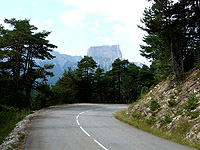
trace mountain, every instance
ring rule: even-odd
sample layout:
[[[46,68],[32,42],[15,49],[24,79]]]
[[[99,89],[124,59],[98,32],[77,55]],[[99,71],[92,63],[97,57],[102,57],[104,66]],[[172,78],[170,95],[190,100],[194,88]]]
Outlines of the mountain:
[[[50,53],[54,56],[56,56],[54,59],[50,60],[47,59],[43,60],[36,60],[37,65],[42,66],[44,66],[44,64],[53,64],[54,66],[55,67],[51,70],[54,74],[54,77],[49,77],[48,79],[48,83],[51,84],[55,84],[60,77],[62,77],[64,70],[68,70],[69,67],[73,68],[71,69],[73,70],[77,68],[77,65],[79,61],[84,57],[80,56],[74,56],[63,54],[58,53],[60,52],[54,51]],[[93,57],[94,60],[99,64],[101,68],[103,68],[105,72],[111,70],[112,68],[112,64],[115,60],[115,59],[119,58],[123,60],[122,54],[120,49],[119,45],[115,45],[107,46],[109,45],[106,45],[102,46],[93,46],[88,49],[87,54],[89,56]],[[143,65],[143,64],[138,62],[134,62],[137,66],[142,67]]]
[[[113,45],[111,46],[105,45],[103,46],[93,46],[88,49],[87,55],[93,57],[94,60],[99,64],[101,68],[103,68],[105,72],[111,70],[112,68],[112,64],[115,60],[116,59],[118,58],[123,59],[122,57],[122,53],[121,53],[119,45]]]
[[[54,73],[54,77],[49,77],[48,79],[48,83],[53,84],[55,84],[57,80],[61,77],[62,77],[62,76],[64,72],[64,70],[68,70],[69,67],[73,68],[71,69],[73,70],[77,68],[77,63],[83,58],[80,56],[74,56],[63,54],[58,53],[60,52],[54,51],[50,53],[54,56],[56,56],[55,58],[51,60],[45,59],[46,60],[41,60],[37,59],[36,61],[37,65],[42,66],[44,66],[44,64],[53,64],[54,66],[54,68],[49,71],[52,71]]]
[[[89,56],[93,57],[93,59],[97,62],[100,67],[104,69],[105,72],[111,70],[112,68],[112,63],[118,58],[122,60],[125,59],[122,56],[122,55],[119,45],[114,45],[108,46],[110,45],[105,45],[103,46],[93,46],[88,49],[87,54]],[[143,64],[139,62],[132,62],[137,66],[141,67],[145,64]]]

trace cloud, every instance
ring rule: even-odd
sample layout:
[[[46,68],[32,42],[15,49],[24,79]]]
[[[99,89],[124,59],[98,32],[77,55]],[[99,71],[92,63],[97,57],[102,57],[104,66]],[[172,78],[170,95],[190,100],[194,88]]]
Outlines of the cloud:
[[[80,10],[76,10],[72,11],[67,11],[61,14],[60,15],[61,20],[67,25],[73,27],[73,26],[83,24],[82,21],[84,19],[85,15],[85,13]]]
[[[149,4],[145,0],[143,1],[137,1],[137,4],[135,1],[131,0],[87,0],[63,0],[64,2],[68,4],[73,5],[84,14],[86,15],[89,14],[100,14],[104,16],[105,16],[105,21],[108,22],[119,21],[122,23],[129,23],[134,24],[139,21],[142,15],[144,8],[144,6],[148,6]]]
[[[99,40],[104,43],[101,44],[105,43],[107,43],[111,42],[111,39],[109,37],[98,37],[97,40]]]
[[[90,30],[91,31],[97,34],[99,33],[99,30],[97,28],[93,27],[91,27]]]
[[[31,2],[31,4],[33,7],[37,5],[36,4],[35,2]]]
[[[125,32],[126,28],[120,24],[117,24],[113,25],[113,27],[114,32],[111,34],[115,36],[117,35],[119,35],[124,32]]]
[[[90,15],[96,15],[101,16],[101,21],[102,19],[104,24],[113,23],[111,24],[115,23],[113,26],[113,33],[112,35],[119,39],[121,37],[119,36],[123,36],[127,35],[128,40],[134,42],[135,40],[139,41],[138,40],[142,41],[142,37],[138,38],[136,34],[138,33],[142,34],[141,33],[137,27],[137,24],[140,24],[140,20],[145,7],[147,7],[151,4],[145,0],[141,0],[136,2],[132,0],[79,0],[62,0],[67,6],[71,5],[77,9],[73,10],[67,11],[61,14],[60,17],[65,24],[72,27],[76,25],[80,25],[86,22],[86,17]],[[100,24],[99,20],[95,19],[94,21],[95,25],[90,28],[90,32],[91,31],[95,33],[99,32],[98,26],[99,28]]]
[[[99,21],[98,19],[95,19],[94,23],[97,28],[100,26]]]
[[[51,26],[53,24],[53,20],[52,19],[48,19],[44,21],[44,24],[48,25],[46,26]]]
[[[30,24],[31,24],[38,28],[38,31],[41,31],[46,30],[46,27],[42,25],[40,21],[38,20],[40,19],[36,19],[34,20],[30,20]]]

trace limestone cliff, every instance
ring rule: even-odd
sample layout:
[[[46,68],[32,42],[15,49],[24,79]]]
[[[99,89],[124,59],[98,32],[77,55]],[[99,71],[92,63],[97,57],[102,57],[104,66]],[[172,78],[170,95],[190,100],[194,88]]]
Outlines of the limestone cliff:
[[[122,57],[122,53],[121,53],[119,45],[113,45],[111,46],[106,45],[102,46],[93,46],[88,49],[87,55],[93,57],[93,59],[102,67],[100,68],[104,68],[104,71],[107,71],[111,69],[112,68],[112,64],[114,61],[114,60],[118,58],[123,59]]]

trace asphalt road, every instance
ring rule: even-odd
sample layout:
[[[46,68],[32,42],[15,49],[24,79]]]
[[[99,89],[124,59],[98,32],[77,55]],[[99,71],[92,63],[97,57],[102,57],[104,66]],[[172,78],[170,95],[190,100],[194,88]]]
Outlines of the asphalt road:
[[[73,104],[75,105],[62,106],[54,108],[47,112],[42,114],[35,118],[30,128],[30,131],[27,137],[25,145],[25,150],[190,150],[191,148],[180,145],[158,137],[152,135],[125,124],[115,119],[113,115],[118,110],[127,108],[127,105],[123,105],[83,104]]]

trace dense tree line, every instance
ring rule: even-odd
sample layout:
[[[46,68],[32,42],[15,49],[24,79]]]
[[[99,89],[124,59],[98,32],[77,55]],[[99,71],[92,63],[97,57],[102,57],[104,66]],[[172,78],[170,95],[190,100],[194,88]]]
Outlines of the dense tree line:
[[[78,69],[72,71],[71,68],[64,72],[63,77],[58,80],[56,84],[52,87],[53,97],[59,101],[59,103],[70,103],[79,102],[102,103],[129,103],[136,100],[141,95],[142,87],[147,92],[154,82],[153,74],[151,73],[150,69],[145,65],[141,68],[132,63],[130,63],[126,60],[117,59],[113,62],[112,66],[112,70],[105,73],[104,74],[104,70],[99,67],[93,59],[92,57],[85,56],[78,64]]]
[[[155,77],[157,81],[161,80],[171,74],[175,76],[175,80],[177,83],[184,78],[184,74],[192,68],[200,66],[200,0],[179,0],[178,2],[174,2],[171,0],[149,0],[152,4],[152,6],[144,10],[144,17],[140,20],[145,26],[139,26],[142,30],[146,31],[147,35],[143,38],[146,45],[141,45],[141,55],[147,58],[152,60],[152,67],[154,71]]]
[[[9,30],[0,25],[0,102],[1,106],[5,105],[9,106],[13,106],[20,109],[27,108],[32,108],[37,109],[56,104],[81,102],[100,103],[128,103],[137,99],[140,94],[143,86],[147,90],[154,83],[153,75],[148,67],[144,66],[141,68],[136,66],[136,65],[125,60],[116,59],[112,66],[112,70],[105,73],[97,64],[92,57],[85,56],[77,65],[78,69],[74,70],[70,68],[64,72],[63,77],[59,79],[55,85],[51,87],[46,81],[46,76],[53,76],[53,72],[48,72],[47,69],[51,69],[54,65],[37,66],[35,59],[53,59],[54,57],[49,53],[57,46],[50,44],[46,37],[51,33],[46,31],[40,32],[36,32],[37,28],[29,23],[29,20],[5,19],[5,23],[10,25]],[[40,83],[38,79],[42,79]]]
[[[172,74],[175,82],[178,83],[183,80],[186,72],[196,67],[200,67],[200,0],[181,0],[174,2],[171,0],[147,0],[152,3],[151,7],[145,9],[142,20],[143,26],[138,26],[147,33],[143,40],[146,44],[141,46],[141,55],[151,60],[152,64],[150,68],[145,65],[141,68],[125,60],[116,59],[112,65],[112,70],[105,73],[91,57],[85,56],[78,64],[78,69],[74,70],[69,68],[57,82],[54,86],[50,87],[45,81],[46,76],[53,76],[52,72],[45,71],[54,65],[37,66],[34,59],[54,59],[50,52],[57,46],[50,44],[46,37],[51,33],[46,31],[38,32],[36,27],[29,24],[29,20],[5,19],[5,23],[11,24],[11,29],[6,29],[0,24],[0,104],[7,105],[11,105],[18,108],[30,107],[31,105],[37,108],[45,107],[50,105],[64,103],[88,102],[107,103],[128,103],[137,100],[139,96],[147,91],[154,83],[164,79]],[[33,91],[37,91],[34,97],[32,102]],[[37,82],[40,78],[44,80],[41,83]]]
[[[10,29],[7,29],[0,25],[0,86],[0,104],[11,106],[22,109],[22,108],[26,108],[31,106],[31,94],[33,90],[37,90],[40,85],[37,81],[37,79],[41,79],[45,80],[46,76],[52,76],[53,74],[52,72],[48,72],[47,69],[51,69],[54,65],[37,66],[34,59],[50,59],[55,58],[49,53],[57,46],[50,44],[46,37],[51,33],[46,31],[40,32],[36,32],[37,28],[29,23],[29,20],[4,19],[6,20],[4,22],[10,25]]]

